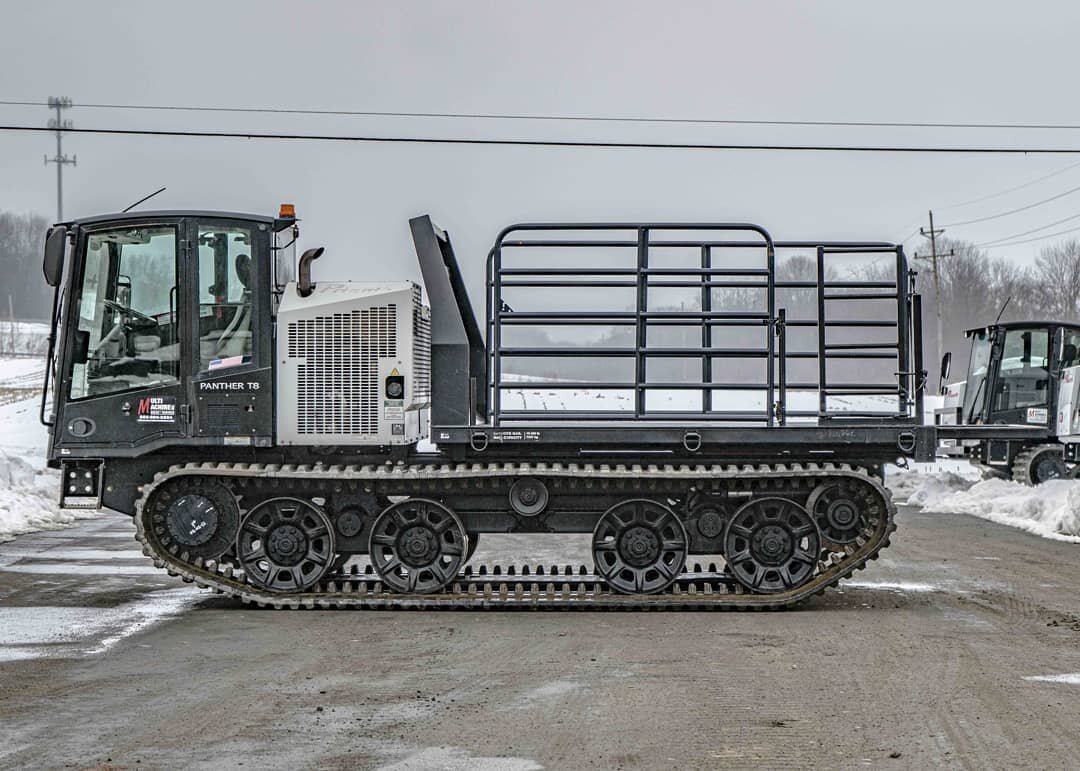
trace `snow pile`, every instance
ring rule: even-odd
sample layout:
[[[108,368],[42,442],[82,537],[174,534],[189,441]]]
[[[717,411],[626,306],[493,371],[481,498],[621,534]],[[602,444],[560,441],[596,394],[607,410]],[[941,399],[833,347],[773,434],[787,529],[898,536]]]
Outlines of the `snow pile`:
[[[48,440],[47,430],[39,423],[40,386],[44,372],[44,360],[31,358],[0,358],[0,542],[11,540],[15,535],[42,530],[51,530],[69,526],[77,520],[94,516],[96,512],[61,511],[58,507],[59,473],[45,467],[45,450]]]
[[[912,463],[910,467],[901,469],[891,465],[886,467],[886,487],[891,490],[895,502],[915,505],[925,505],[923,500],[926,494],[955,490],[966,490],[981,479],[981,474],[977,469],[965,460],[939,460],[931,463]]]
[[[939,481],[929,482],[913,494],[908,501],[921,505],[924,511],[968,514],[1006,525],[1013,526],[1043,537],[1080,543],[1080,481],[1068,480],[1053,480],[1034,487],[999,479],[989,479],[959,490]]]
[[[39,530],[50,530],[68,526],[77,519],[87,517],[93,514],[59,510],[56,499],[59,485],[58,474],[54,471],[36,469],[30,461],[18,455],[13,455],[0,448],[0,542],[10,540],[16,535]]]

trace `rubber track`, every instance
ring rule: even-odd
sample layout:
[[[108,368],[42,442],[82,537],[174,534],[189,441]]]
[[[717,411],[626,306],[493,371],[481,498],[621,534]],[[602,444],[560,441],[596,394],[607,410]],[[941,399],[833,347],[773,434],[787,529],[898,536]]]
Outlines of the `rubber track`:
[[[863,469],[845,464],[711,465],[630,465],[514,463],[487,464],[350,466],[191,463],[172,467],[157,474],[151,483],[143,486],[135,511],[136,539],[157,567],[167,570],[169,574],[256,606],[283,609],[479,609],[645,610],[668,609],[697,610],[766,610],[788,608],[824,591],[866,566],[888,543],[895,526],[895,506],[887,489]],[[627,595],[613,592],[596,575],[541,574],[490,568],[466,570],[450,586],[437,594],[405,595],[385,591],[374,575],[351,573],[332,575],[314,589],[295,594],[272,593],[246,583],[240,571],[211,560],[189,564],[172,553],[157,551],[144,529],[143,512],[151,492],[165,481],[184,476],[200,476],[239,480],[257,479],[378,482],[382,480],[431,482],[476,478],[515,477],[523,475],[619,481],[666,480],[728,480],[772,482],[793,478],[856,478],[869,484],[880,494],[887,514],[878,520],[867,537],[845,549],[845,556],[833,556],[808,583],[787,592],[774,594],[752,594],[715,571],[685,573],[664,593],[653,595]]]

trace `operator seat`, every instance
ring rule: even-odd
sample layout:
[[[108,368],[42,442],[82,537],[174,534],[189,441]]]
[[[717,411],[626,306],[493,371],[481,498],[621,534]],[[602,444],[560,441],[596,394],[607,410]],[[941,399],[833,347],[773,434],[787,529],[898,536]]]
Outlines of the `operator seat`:
[[[232,357],[250,355],[251,351],[251,295],[250,291],[251,269],[251,259],[249,255],[241,253],[235,258],[235,267],[236,275],[243,287],[241,305],[229,323],[218,338],[214,357],[221,359]]]

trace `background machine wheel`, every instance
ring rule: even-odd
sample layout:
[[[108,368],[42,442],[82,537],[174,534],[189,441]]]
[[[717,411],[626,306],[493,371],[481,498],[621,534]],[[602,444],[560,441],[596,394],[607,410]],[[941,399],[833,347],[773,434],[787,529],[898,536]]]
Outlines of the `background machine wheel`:
[[[250,582],[262,588],[277,592],[297,592],[306,590],[319,582],[335,562],[335,547],[333,529],[325,514],[312,503],[295,498],[279,497],[258,503],[244,516],[237,541],[237,555]]]
[[[750,501],[737,511],[728,525],[724,540],[724,554],[729,570],[740,584],[757,593],[777,593],[796,588],[811,578],[815,571],[821,546],[821,537],[815,521],[806,510],[793,501],[778,497],[768,497]]]
[[[1063,449],[1060,445],[1049,444],[1027,448],[1021,451],[1013,461],[1013,479],[1027,485],[1034,486],[1053,479],[1063,479],[1067,477],[1068,471],[1064,458]]]
[[[650,594],[662,591],[675,580],[684,567],[688,545],[687,537],[683,524],[670,508],[658,502],[646,499],[631,499],[617,504],[606,511],[594,529],[592,547],[596,571],[611,587],[622,593]]]
[[[469,549],[468,536],[458,517],[445,505],[433,500],[414,498],[392,504],[379,515],[372,528],[369,545],[371,563],[387,588],[400,593],[430,593],[440,590],[453,580],[464,563]]]

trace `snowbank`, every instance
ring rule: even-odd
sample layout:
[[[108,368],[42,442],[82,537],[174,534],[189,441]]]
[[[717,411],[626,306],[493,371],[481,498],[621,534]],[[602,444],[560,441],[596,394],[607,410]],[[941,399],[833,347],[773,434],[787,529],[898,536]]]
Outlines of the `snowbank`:
[[[43,360],[32,358],[0,358],[0,387],[13,392],[16,400],[0,404],[0,542],[11,540],[16,535],[42,530],[58,529],[70,525],[79,519],[95,516],[96,512],[61,511],[58,507],[59,472],[45,468],[45,450],[48,438],[47,430],[39,423],[39,389],[44,370]]]
[[[11,540],[15,535],[42,530],[52,530],[68,526],[76,520],[93,516],[93,512],[60,511],[57,505],[59,478],[57,471],[38,469],[27,459],[0,449],[0,542]]]
[[[1056,480],[1034,487],[994,478],[980,481],[975,470],[960,472],[936,469],[931,471],[916,470],[896,473],[887,478],[887,484],[897,501],[920,506],[924,512],[961,513],[1018,528],[1043,537],[1080,543],[1080,481]]]

